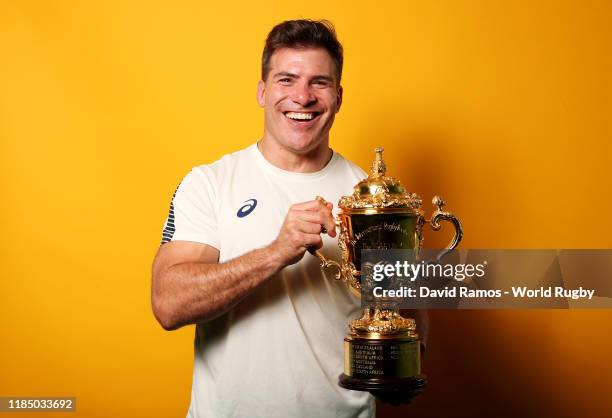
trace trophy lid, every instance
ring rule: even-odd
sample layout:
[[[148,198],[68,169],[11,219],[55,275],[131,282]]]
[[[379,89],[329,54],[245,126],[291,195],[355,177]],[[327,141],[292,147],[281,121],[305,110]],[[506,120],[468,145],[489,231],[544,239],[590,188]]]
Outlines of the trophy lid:
[[[419,211],[422,202],[419,196],[414,193],[407,192],[404,186],[397,180],[391,177],[386,176],[386,166],[382,158],[383,147],[375,148],[375,158],[372,164],[369,176],[355,185],[353,194],[349,196],[343,196],[339,202],[339,207],[344,210],[361,209],[384,209],[388,208],[399,209],[407,209],[413,211]]]

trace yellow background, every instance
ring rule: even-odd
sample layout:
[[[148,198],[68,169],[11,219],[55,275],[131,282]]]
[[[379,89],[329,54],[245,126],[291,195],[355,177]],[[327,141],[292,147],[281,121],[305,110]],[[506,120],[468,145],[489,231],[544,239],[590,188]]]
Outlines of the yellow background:
[[[173,190],[190,168],[255,142],[262,133],[263,114],[254,101],[263,41],[274,23],[294,17],[327,18],[334,22],[345,48],[344,104],[332,132],[332,147],[364,168],[371,162],[373,146],[384,145],[390,172],[424,198],[426,211],[431,212],[430,196],[439,192],[465,225],[464,248],[612,248],[611,151],[612,6],[609,1],[537,1],[260,2],[12,1],[0,4],[0,168],[2,191],[0,314],[0,396],[77,396],[78,417],[183,417],[190,398],[193,327],[165,333],[154,320],[149,305],[150,269]],[[429,389],[402,413],[433,416],[517,415],[605,416],[612,408],[609,390],[612,380],[610,311],[454,312],[432,312],[431,340],[424,367],[431,380]],[[442,244],[449,235],[426,240],[429,246]],[[379,416],[395,416],[400,412],[382,407]]]

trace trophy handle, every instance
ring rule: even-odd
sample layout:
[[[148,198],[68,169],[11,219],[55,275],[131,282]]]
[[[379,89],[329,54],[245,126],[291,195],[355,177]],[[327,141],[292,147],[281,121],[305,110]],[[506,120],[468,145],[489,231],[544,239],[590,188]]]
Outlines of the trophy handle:
[[[339,231],[338,244],[341,251],[342,262],[328,259],[320,252],[311,247],[308,248],[308,252],[310,253],[318,259],[322,268],[328,268],[333,267],[337,269],[337,271],[334,277],[337,280],[341,280],[347,284],[350,290],[359,295],[360,283],[358,278],[361,274],[354,266],[350,259],[348,246],[349,242],[348,233],[343,223],[339,217],[334,217],[334,222]],[[324,203],[327,202],[321,197],[317,195],[316,199]]]
[[[327,268],[334,267],[338,269],[334,276],[335,280],[341,280],[346,283],[348,288],[354,296],[361,297],[360,289],[362,288],[358,277],[362,274],[354,268],[353,263],[349,262],[345,265],[327,258],[321,254],[321,252],[309,246],[308,251],[320,261],[320,267]],[[345,250],[341,248],[343,254],[343,258],[345,258]],[[347,253],[346,258],[349,258]]]
[[[440,196],[436,196],[432,199],[432,203],[438,208],[434,212],[431,219],[428,221],[431,227],[435,232],[441,229],[440,221],[448,221],[452,223],[455,229],[455,235],[451,243],[436,257],[437,261],[441,260],[445,256],[457,247],[463,236],[463,229],[461,223],[458,218],[451,213],[441,210],[446,203]]]
[[[334,277],[337,281],[342,279],[342,269],[341,264],[333,260],[328,259],[324,256],[323,256],[321,252],[309,246],[308,252],[317,258],[320,262],[320,266],[324,268],[328,268],[333,267],[338,269]]]

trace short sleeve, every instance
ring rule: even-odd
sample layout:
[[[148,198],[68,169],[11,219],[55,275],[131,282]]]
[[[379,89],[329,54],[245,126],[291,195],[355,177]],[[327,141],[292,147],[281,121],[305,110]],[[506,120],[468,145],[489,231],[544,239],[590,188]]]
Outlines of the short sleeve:
[[[207,166],[193,168],[182,181],[173,195],[167,219],[163,230],[161,244],[172,241],[181,240],[197,242],[219,248],[219,241],[216,210],[217,194],[216,180],[213,171]]]

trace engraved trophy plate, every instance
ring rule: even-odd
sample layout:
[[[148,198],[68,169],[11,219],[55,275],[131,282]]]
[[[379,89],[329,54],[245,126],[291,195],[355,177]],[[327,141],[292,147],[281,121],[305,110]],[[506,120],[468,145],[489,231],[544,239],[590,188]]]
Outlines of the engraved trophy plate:
[[[322,267],[333,267],[337,269],[336,279],[344,281],[352,292],[360,296],[362,274],[361,251],[369,249],[398,249],[413,250],[416,258],[423,241],[422,228],[427,222],[435,232],[441,228],[440,221],[450,221],[455,229],[454,239],[441,255],[455,248],[462,238],[462,228],[460,222],[453,214],[443,211],[444,201],[436,196],[432,202],[438,207],[430,220],[426,220],[421,210],[421,200],[416,194],[407,192],[400,182],[386,175],[386,168],[382,158],[383,148],[375,148],[376,156],[369,176],[357,184],[352,195],[342,197],[338,204],[340,211],[336,220],[339,231],[339,244],[342,260],[338,262],[327,259],[317,251],[311,251],[320,260]],[[339,385],[347,389],[371,392],[380,398],[395,403],[404,403],[424,389],[427,379],[421,372],[420,359],[421,349],[414,319],[401,317],[397,303],[387,300],[369,300],[364,301],[366,306],[360,318],[352,320],[349,325],[349,334],[344,341],[345,362],[344,373],[340,375]]]

